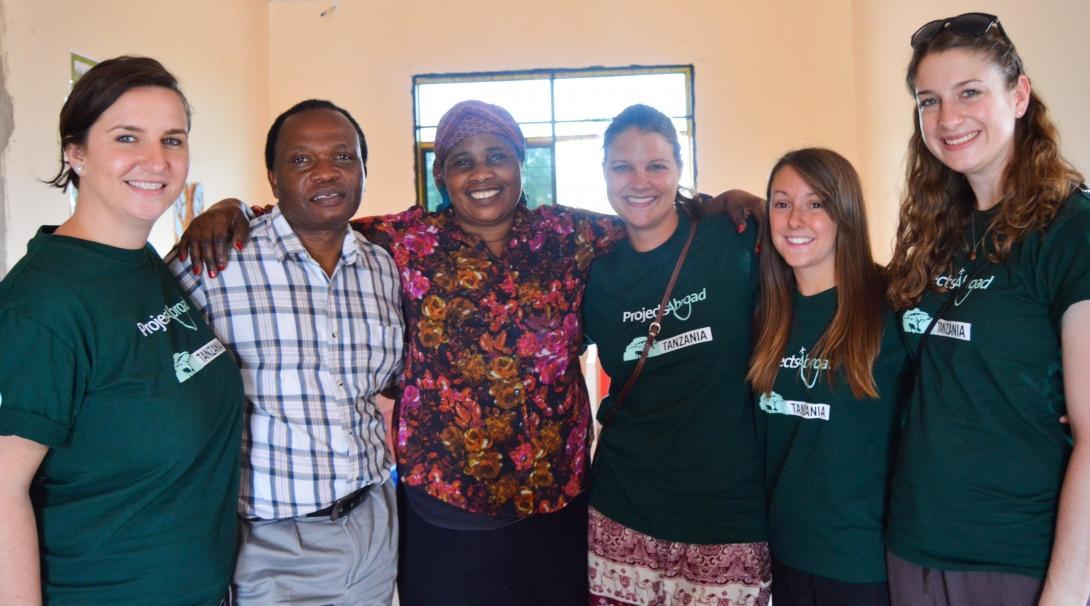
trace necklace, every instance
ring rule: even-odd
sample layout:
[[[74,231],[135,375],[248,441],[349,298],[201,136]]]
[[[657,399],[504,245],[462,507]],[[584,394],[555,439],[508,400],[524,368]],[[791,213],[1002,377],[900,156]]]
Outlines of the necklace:
[[[976,238],[976,214],[974,211],[971,215],[971,222],[972,238],[971,240],[973,244],[968,256],[970,261],[975,261],[977,257],[977,251],[982,245],[991,229],[992,225],[990,220],[987,227],[984,231],[979,240]]]

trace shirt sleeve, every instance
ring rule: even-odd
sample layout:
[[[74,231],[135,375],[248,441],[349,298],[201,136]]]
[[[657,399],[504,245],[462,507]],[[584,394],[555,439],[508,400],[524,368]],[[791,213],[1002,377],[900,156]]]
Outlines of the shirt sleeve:
[[[1038,267],[1043,277],[1045,295],[1049,297],[1050,305],[1050,315],[1054,326],[1059,327],[1063,315],[1070,306],[1081,301],[1090,300],[1090,202],[1086,202],[1081,209],[1052,228],[1047,235]],[[1073,203],[1080,198],[1074,198],[1067,203]]]
[[[563,211],[568,213],[571,217],[578,230],[586,230],[587,238],[591,242],[595,256],[607,253],[620,241],[627,237],[627,231],[624,223],[619,217],[571,207],[560,207]]]
[[[34,319],[12,313],[0,313],[0,388],[0,435],[16,435],[50,447],[58,447],[64,443],[78,414],[86,383],[86,364],[81,364],[73,348],[42,323]]]
[[[400,237],[412,224],[423,216],[423,211],[420,207],[414,206],[402,212],[388,215],[365,217],[354,219],[350,222],[352,228],[363,235],[367,240],[390,251]]]
[[[191,260],[181,261],[177,254],[177,247],[164,258],[165,263],[191,301],[205,314],[206,320],[208,320],[207,307],[207,298],[203,286],[203,276],[196,275],[192,270]],[[238,261],[234,258],[233,263]]]

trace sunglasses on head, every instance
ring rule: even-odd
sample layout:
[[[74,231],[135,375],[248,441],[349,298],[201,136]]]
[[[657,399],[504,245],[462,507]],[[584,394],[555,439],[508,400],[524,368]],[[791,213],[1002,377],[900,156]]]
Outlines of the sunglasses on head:
[[[1006,39],[1006,35],[997,16],[984,13],[972,12],[948,18],[930,21],[919,28],[911,37],[910,44],[913,49],[928,43],[941,33],[949,29],[954,32],[968,36],[979,37],[985,35],[993,26],[997,28],[1000,34]]]

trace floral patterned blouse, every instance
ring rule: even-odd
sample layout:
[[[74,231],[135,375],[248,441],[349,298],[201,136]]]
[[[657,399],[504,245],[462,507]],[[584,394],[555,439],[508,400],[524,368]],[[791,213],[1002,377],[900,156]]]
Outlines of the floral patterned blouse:
[[[352,221],[368,239],[390,250],[400,272],[407,337],[401,393],[395,415],[398,466],[402,481],[450,505],[494,518],[513,518],[559,510],[586,488],[591,424],[589,402],[578,359],[583,339],[580,312],[590,262],[624,236],[623,225],[615,218],[558,206],[530,210],[519,204],[505,254],[496,257],[478,236],[462,231],[450,210],[428,213],[418,207],[398,214]]]

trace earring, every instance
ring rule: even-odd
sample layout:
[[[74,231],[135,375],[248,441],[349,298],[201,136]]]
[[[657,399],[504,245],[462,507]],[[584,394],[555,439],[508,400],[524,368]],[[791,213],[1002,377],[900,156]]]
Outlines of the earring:
[[[78,165],[73,167],[73,169],[76,173],[78,175],[82,175],[83,171],[83,167],[82,165]]]

